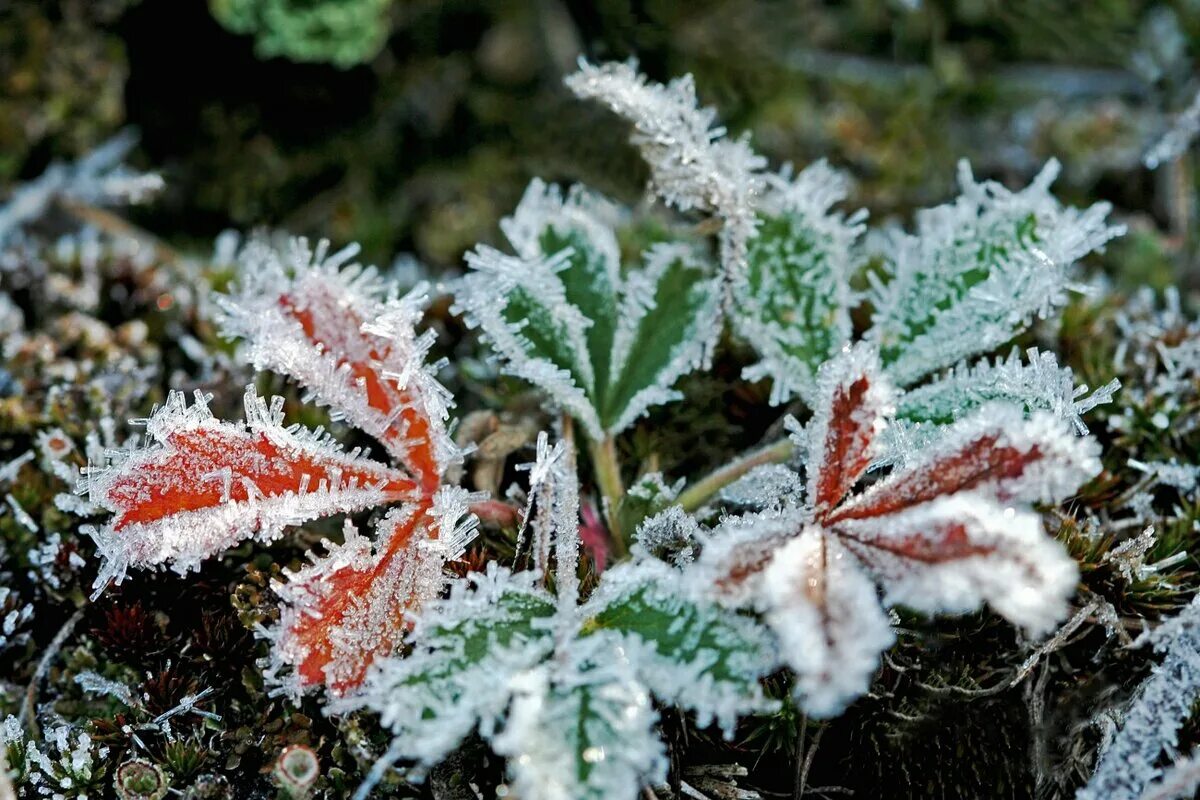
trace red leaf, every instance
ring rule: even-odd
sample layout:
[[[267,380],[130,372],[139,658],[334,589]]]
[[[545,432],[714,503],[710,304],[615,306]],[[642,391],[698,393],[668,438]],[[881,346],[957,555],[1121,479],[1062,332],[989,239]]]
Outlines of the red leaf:
[[[354,381],[364,391],[366,404],[385,420],[383,427],[370,432],[415,475],[428,495],[439,485],[441,471],[431,434],[431,422],[422,412],[421,404],[411,391],[399,388],[394,379],[387,379],[381,374],[392,357],[389,340],[361,331],[364,322],[351,305],[330,292],[337,289],[337,284],[305,282],[303,297],[298,299],[287,293],[279,297],[280,306],[299,323],[304,335],[316,353],[324,353],[333,358],[336,367],[348,369]]]
[[[272,651],[276,670],[291,668],[287,680],[298,693],[323,683],[335,694],[342,695],[360,685],[375,658],[392,654],[411,625],[411,614],[441,590],[446,559],[457,557],[466,541],[474,534],[474,523],[458,524],[467,511],[470,495],[464,490],[453,488],[440,491],[434,498],[389,513],[381,520],[373,543],[348,524],[345,543],[333,547],[311,565],[287,576],[288,581],[275,587],[283,602]]]
[[[1000,483],[1022,477],[1028,469],[1042,459],[1043,453],[1038,444],[1030,443],[1027,447],[999,446],[999,433],[983,433],[958,449],[899,472],[838,509],[827,518],[830,525],[842,520],[867,518],[891,514],[937,498],[975,489],[984,484]]]
[[[418,493],[416,484],[403,472],[344,451],[329,439],[297,427],[283,427],[281,397],[269,408],[249,388],[246,397],[246,424],[233,424],[213,419],[202,396],[189,408],[181,393],[173,393],[146,423],[152,445],[126,454],[104,469],[89,471],[88,484],[91,501],[115,513],[108,526],[92,532],[105,563],[96,584],[101,589],[111,579],[121,580],[127,567],[169,564],[179,573],[198,567],[201,561],[253,535],[269,541],[286,527],[323,516],[359,511],[382,504],[413,499]]]
[[[890,407],[891,391],[881,373],[874,350],[860,345],[826,364],[819,370],[816,409],[809,427],[809,495],[816,516],[819,520],[845,497],[871,463],[875,438]]]
[[[309,447],[283,431],[248,431],[238,426],[213,420],[210,424],[166,433],[163,446],[131,458],[107,484],[101,502],[115,512],[113,527],[117,532],[133,524],[150,523],[184,512],[208,509],[230,502],[237,503],[327,490],[331,492],[330,502],[341,511],[359,510],[383,503],[411,498],[417,486],[403,473],[375,463]],[[337,489],[346,486],[378,487],[379,496],[354,503],[335,500]],[[228,469],[228,479],[217,474]]]
[[[901,558],[927,564],[946,563],[972,557],[990,555],[996,552],[994,545],[973,543],[964,522],[955,520],[943,520],[917,533],[910,533],[888,538],[856,538],[851,527],[835,527],[834,531],[845,540],[845,545],[869,563],[871,550],[876,550]]]
[[[407,611],[426,599],[415,573],[421,553],[410,551],[414,538],[428,534],[426,508],[417,505],[380,528],[378,550],[362,537],[348,537],[347,542],[310,567],[290,577],[287,586],[278,587],[287,604],[274,657],[290,664],[294,671],[293,679],[300,691],[324,684],[337,696],[360,685],[376,654],[390,654],[401,642],[410,625]],[[440,575],[441,563],[435,567]]]
[[[317,400],[383,444],[390,454],[407,468],[428,496],[437,490],[451,444],[444,427],[447,396],[423,365],[427,342],[416,337],[413,327],[420,316],[418,295],[387,303],[381,301],[385,291],[373,270],[345,264],[358,250],[350,247],[327,258],[327,242],[320,243],[314,253],[299,239],[285,255],[262,241],[250,242],[239,257],[244,270],[239,293],[221,298],[221,327],[224,335],[243,338],[248,344],[247,355],[256,367],[283,373],[312,391]],[[374,328],[382,317],[389,316],[396,324],[383,331]]]

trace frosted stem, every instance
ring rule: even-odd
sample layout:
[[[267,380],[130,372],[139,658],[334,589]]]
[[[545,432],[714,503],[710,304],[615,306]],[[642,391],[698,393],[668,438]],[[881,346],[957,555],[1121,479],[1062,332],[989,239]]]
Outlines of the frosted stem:
[[[614,438],[610,435],[597,442],[591,444],[590,451],[597,484],[604,499],[603,503],[615,555],[622,556],[627,552],[627,546],[617,518],[617,507],[625,493]]]
[[[795,446],[791,439],[784,438],[745,455],[714,471],[683,491],[677,498],[677,503],[687,511],[694,511],[702,506],[719,490],[732,483],[757,466],[774,463],[784,463],[791,455]]]

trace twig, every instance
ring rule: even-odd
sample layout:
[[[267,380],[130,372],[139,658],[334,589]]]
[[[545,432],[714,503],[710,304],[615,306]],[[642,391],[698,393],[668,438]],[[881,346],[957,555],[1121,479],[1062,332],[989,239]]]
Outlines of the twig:
[[[21,721],[28,729],[32,738],[40,738],[40,733],[34,711],[39,684],[45,677],[49,670],[50,666],[76,625],[83,616],[85,608],[81,607],[74,612],[63,625],[47,647],[28,685],[25,698],[20,717]]]
[[[815,734],[811,745],[803,760],[803,767],[798,777],[796,800],[800,800],[805,793],[805,785],[821,739],[825,729],[824,727],[820,727]]]
[[[129,222],[122,217],[108,210],[69,200],[59,200],[61,207],[81,221],[115,237],[131,239],[150,247],[165,261],[177,264],[183,261],[182,254],[149,232]]]

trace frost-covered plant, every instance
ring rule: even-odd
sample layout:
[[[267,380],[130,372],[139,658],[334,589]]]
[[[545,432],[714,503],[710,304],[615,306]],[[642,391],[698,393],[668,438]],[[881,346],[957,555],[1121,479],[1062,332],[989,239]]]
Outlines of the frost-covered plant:
[[[634,139],[651,167],[654,188],[670,205],[714,214],[722,223],[722,261],[731,292],[726,305],[733,328],[757,350],[763,361],[747,369],[747,378],[771,378],[776,403],[794,396],[810,400],[817,367],[851,338],[850,311],[863,300],[869,301],[872,325],[863,336],[877,344],[885,370],[901,388],[1005,344],[1035,319],[1044,318],[1065,303],[1073,264],[1125,230],[1105,223],[1110,206],[1101,202],[1083,211],[1061,206],[1048,190],[1060,167],[1051,161],[1027,188],[1016,193],[992,181],[976,182],[966,161],[959,165],[960,197],[952,203],[918,212],[914,233],[891,230],[862,244],[864,212],[847,217],[832,208],[847,196],[848,179],[821,161],[794,175],[788,168],[776,174],[760,174],[765,162],[752,154],[745,139],[727,142],[722,128],[713,128],[713,110],[698,107],[690,78],[662,86],[647,82],[632,63],[594,66],[581,61],[580,71],[566,80],[578,96],[598,99],[634,123]],[[851,288],[851,279],[871,257],[879,260],[881,270],[869,272],[871,287],[863,297]],[[1031,391],[1019,400],[1040,407],[1055,397],[1054,386],[1026,380]],[[955,393],[962,383],[951,378],[943,391]],[[940,380],[925,393],[940,400]],[[980,387],[993,376],[985,371],[975,377]],[[740,193],[722,188],[732,182],[744,188]]]
[[[176,392],[145,421],[149,443],[105,454],[85,476],[89,501],[112,519],[89,530],[103,559],[98,591],[133,568],[168,567],[182,574],[248,538],[267,542],[318,517],[379,511],[373,540],[347,522],[345,540],[273,586],[282,601],[267,674],[292,694],[322,684],[331,691],[330,713],[373,709],[394,738],[362,793],[398,758],[428,769],[476,731],[506,763],[515,791],[526,798],[630,797],[665,777],[667,762],[651,702],[679,706],[730,735],[742,717],[772,709],[759,679],[786,666],[803,712],[827,718],[867,690],[882,653],[895,639],[890,607],[959,614],[986,604],[1032,635],[1062,619],[1078,573],[1064,550],[1047,535],[1035,504],[1060,503],[1100,469],[1082,414],[1113,395],[1114,383],[1089,396],[1052,352],[994,353],[1064,304],[1074,263],[1118,234],[1103,203],[1082,211],[1061,206],[1049,192],[1054,162],[1021,192],[977,180],[963,164],[957,201],[918,213],[914,229],[865,236],[865,214],[839,212],[849,181],[825,163],[770,174],[745,139],[727,140],[711,109],[699,109],[690,77],[659,87],[627,65],[584,65],[567,84],[632,120],[657,193],[676,210],[711,215],[717,225],[688,230],[671,222],[625,239],[630,214],[582,187],[560,190],[535,180],[502,228],[509,251],[480,246],[467,256],[468,273],[453,285],[454,311],[480,332],[506,371],[535,385],[562,417],[560,444],[540,437],[512,563],[489,562],[446,587],[445,568],[474,534],[473,496],[446,476],[461,455],[446,433],[451,399],[426,362],[433,333],[417,334],[426,288],[400,296],[370,271],[349,263],[356,251],[252,241],[237,256],[237,289],[217,301],[217,325],[253,367],[289,376],[332,414],[380,442],[388,462],[341,448],[329,435],[284,423],[283,402],[247,389],[243,423],[216,420],[203,393],[190,405]],[[707,365],[726,326],[759,354],[743,376],[771,381],[771,403],[798,402],[812,417],[784,440],[734,460],[692,484],[649,471],[625,490],[616,441],[650,410],[681,399],[680,378]],[[587,438],[617,563],[580,564],[581,489],[575,471],[575,431]],[[698,234],[717,230],[713,254]],[[719,510],[740,512],[708,529]],[[639,258],[622,256],[648,240]]]
[[[484,334],[507,371],[532,383],[582,424],[592,442],[593,461],[618,551],[631,533],[619,513],[624,487],[613,439],[653,406],[679,398],[673,386],[683,374],[707,364],[725,317],[733,331],[755,348],[761,360],[745,369],[745,378],[770,378],[773,403],[798,398],[812,407],[819,366],[855,338],[850,313],[865,302],[872,322],[861,337],[875,346],[884,372],[898,389],[897,418],[879,460],[896,462],[939,437],[944,426],[992,401],[1005,400],[1031,412],[1045,408],[1086,432],[1080,415],[1112,397],[1115,381],[1089,396],[1051,353],[1032,350],[993,361],[970,361],[995,350],[1065,304],[1074,263],[1124,230],[1105,222],[1110,207],[1102,202],[1082,211],[1062,206],[1048,191],[1059,166],[1052,161],[1024,191],[975,180],[966,164],[960,165],[961,194],[957,201],[918,213],[914,233],[894,230],[863,240],[865,213],[843,214],[834,208],[848,193],[849,179],[821,161],[800,172],[768,173],[745,139],[727,140],[711,109],[699,107],[690,77],[662,86],[646,80],[632,64],[582,65],[566,82],[580,97],[598,99],[634,123],[634,140],[651,167],[652,187],[670,206],[712,215],[720,224],[717,277],[711,276],[704,253],[688,235],[650,247],[643,267],[621,267],[617,235],[622,211],[580,186],[564,194],[536,180],[503,228],[514,255],[482,246],[466,257],[471,270],[456,290],[457,309]],[[691,486],[676,499],[688,509],[701,505],[726,482],[724,478]],[[730,478],[757,464],[790,456],[790,448],[782,443],[728,467]],[[864,270],[871,286],[864,294],[854,290],[851,278]]]
[[[1151,643],[1155,650],[1165,654],[1162,662],[1138,689],[1118,732],[1102,751],[1093,776],[1076,795],[1077,800],[1133,800],[1148,796],[1168,796],[1164,793],[1154,794],[1155,789],[1166,789],[1168,780],[1159,764],[1165,752],[1172,755],[1177,751],[1179,730],[1191,716],[1200,694],[1200,600],[1195,600],[1177,615],[1137,644]],[[1186,792],[1169,797],[1192,796],[1200,782],[1194,778]],[[1153,783],[1160,778],[1164,780],[1156,787]],[[1177,775],[1169,780],[1178,780],[1182,775]]]
[[[357,686],[375,654],[388,654],[407,628],[407,612],[441,590],[443,562],[458,555],[474,533],[475,519],[467,515],[470,493],[442,481],[443,472],[459,455],[444,429],[450,398],[424,362],[434,334],[415,334],[425,296],[423,286],[402,297],[390,296],[374,271],[350,263],[358,249],[351,247],[330,255],[324,241],[314,251],[297,239],[284,251],[255,239],[240,252],[241,286],[219,300],[222,332],[245,341],[243,356],[258,368],[275,370],[301,383],[315,400],[377,439],[400,467],[373,461],[357,449],[346,452],[325,433],[284,424],[283,398],[266,401],[249,386],[245,398],[245,421],[235,424],[214,419],[200,393],[190,407],[178,392],[144,421],[150,444],[110,453],[107,464],[90,468],[84,482],[91,503],[114,514],[106,525],[89,529],[104,563],[95,585],[99,592],[131,568],[167,566],[180,573],[199,568],[202,561],[247,538],[272,541],[288,527],[329,515],[389,507],[369,540],[347,521],[345,539],[276,586],[282,599],[281,618],[271,631],[274,658],[270,670],[291,692],[324,684],[337,694]]]
[[[105,760],[110,749],[103,745],[97,746],[86,732],[61,723],[46,732],[41,742],[26,737],[18,719],[10,715],[0,725],[0,742],[4,745],[10,769],[14,770],[17,784],[23,787],[22,797],[85,798],[92,794],[98,797],[103,790],[101,785],[106,773]]]
[[[375,708],[395,737],[388,755],[428,766],[437,763],[475,729],[505,757],[516,792],[530,800],[570,800],[635,797],[639,786],[663,780],[667,764],[650,697],[694,711],[701,726],[714,722],[730,735],[739,716],[772,708],[757,679],[775,665],[771,635],[752,619],[723,609],[676,568],[652,559],[630,561],[605,572],[596,590],[581,604],[578,595],[578,488],[571,456],[561,442],[550,448],[543,433],[530,477],[536,511],[531,522],[532,571],[515,573],[495,564],[454,584],[446,600],[425,606],[413,631],[411,656],[382,662],[369,679],[365,693],[339,704],[339,708]],[[555,591],[545,588],[553,552]]]
[[[1001,404],[989,405],[948,427],[936,443],[860,493],[851,493],[878,454],[879,434],[892,415],[893,391],[872,345],[862,343],[821,367],[814,414],[806,429],[804,498],[779,509],[726,519],[705,538],[703,552],[690,573],[725,603],[758,609],[780,638],[782,659],[796,672],[798,697],[810,714],[833,715],[865,690],[883,651],[895,639],[875,587],[883,587],[883,606],[901,604],[924,612],[966,612],[987,602],[1003,616],[1034,634],[1045,632],[1063,616],[1076,579],[1075,565],[1062,548],[1045,535],[1040,517],[1029,509],[1030,502],[1058,502],[1099,470],[1096,446],[1044,411],[1025,418],[1020,409]]]

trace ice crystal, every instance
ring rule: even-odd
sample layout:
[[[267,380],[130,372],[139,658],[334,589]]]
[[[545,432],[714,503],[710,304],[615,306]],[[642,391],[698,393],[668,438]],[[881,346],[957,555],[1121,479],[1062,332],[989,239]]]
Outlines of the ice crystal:
[[[576,418],[594,439],[623,431],[650,408],[681,397],[672,387],[681,375],[707,365],[719,331],[718,292],[701,257],[689,247],[674,243],[656,245],[647,252],[644,266],[622,272],[613,225],[616,213],[608,203],[577,186],[565,196],[535,179],[513,215],[501,223],[515,256],[482,245],[466,257],[471,271],[461,282],[455,296],[455,308],[471,326],[480,328],[508,371],[541,388],[551,400]]]
[[[986,602],[1004,617],[1034,633],[1046,632],[1063,614],[1077,574],[1072,560],[1043,532],[1040,517],[1027,508],[1033,501],[1058,502],[1099,469],[1094,441],[1076,437],[1062,421],[1045,411],[1026,416],[1019,407],[993,403],[949,426],[935,444],[858,495],[850,492],[876,457],[880,432],[892,413],[893,395],[873,347],[859,344],[820,368],[814,418],[807,427],[807,488],[804,505],[726,519],[710,536],[693,571],[733,606],[750,605],[761,611],[781,640],[783,659],[797,672],[797,689],[805,708],[815,715],[831,716],[864,690],[893,634],[875,587],[883,587],[883,605],[902,604],[924,612],[965,612]]]
[[[1191,753],[1177,760],[1163,772],[1161,779],[1147,787],[1145,791],[1139,796],[1139,800],[1188,800],[1194,797],[1200,786],[1200,750],[1194,749]]]
[[[1138,291],[1121,309],[1115,320],[1120,337],[1114,355],[1114,366],[1119,372],[1130,375],[1129,402],[1150,412],[1159,428],[1170,427],[1172,418],[1181,413],[1197,396],[1197,386],[1193,377],[1200,371],[1200,320],[1189,317],[1183,312],[1178,288],[1170,287],[1159,297],[1149,289]],[[1119,429],[1124,427],[1120,418],[1110,420]]]
[[[103,465],[88,469],[85,483],[91,503],[114,514],[106,525],[89,529],[104,560],[96,589],[121,579],[128,568],[167,565],[182,574],[247,537],[270,542],[287,528],[321,517],[393,506],[377,523],[375,539],[364,538],[348,521],[342,544],[325,543],[326,553],[274,586],[282,601],[280,621],[266,633],[274,645],[267,675],[292,694],[321,683],[337,694],[358,687],[375,655],[391,653],[409,627],[408,612],[441,590],[444,562],[458,556],[475,531],[475,520],[467,514],[473,495],[442,480],[445,470],[459,456],[444,427],[451,399],[425,362],[433,333],[416,334],[426,294],[422,285],[403,297],[391,296],[374,271],[351,263],[356,247],[330,255],[327,241],[310,250],[305,240],[294,240],[283,250],[255,238],[238,253],[243,284],[219,301],[222,332],[245,341],[244,355],[259,368],[279,371],[300,383],[337,418],[348,420],[376,438],[403,469],[368,459],[359,448],[346,453],[328,434],[284,423],[282,397],[268,402],[248,387],[242,425],[214,419],[202,394],[189,406],[177,392],[145,422],[150,443],[103,454]]]
[[[696,544],[703,534],[703,530],[692,516],[688,515],[676,504],[645,520],[636,528],[633,555],[637,557],[657,556],[662,553],[670,553],[673,561],[678,564],[689,563],[694,557]]]
[[[721,259],[727,273],[733,278],[746,269],[748,243],[756,228],[755,197],[763,188],[761,172],[767,161],[753,151],[746,137],[727,139],[725,129],[716,124],[716,110],[699,106],[692,77],[688,74],[665,85],[648,81],[633,62],[593,65],[581,59],[578,72],[566,78],[566,84],[578,97],[598,100],[633,124],[635,131],[632,141],[640,149],[651,170],[653,190],[669,204],[683,211],[696,210],[717,216],[723,224],[721,235]]]
[[[1157,765],[1165,751],[1174,752],[1178,744],[1178,732],[1190,716],[1200,692],[1200,599],[1196,599],[1148,638],[1153,647],[1165,655],[1162,662],[1138,689],[1124,717],[1123,726],[1101,755],[1092,778],[1076,795],[1077,800],[1137,800],[1163,772]]]
[[[6,585],[0,585],[0,652],[27,640],[28,634],[23,630],[32,618],[34,610],[32,603],[23,602],[13,589]],[[0,573],[0,579],[7,581],[12,577],[6,573]]]
[[[885,279],[873,274],[869,299],[873,308],[872,325],[866,337],[877,344],[890,377],[904,387],[929,374],[1004,344],[1036,318],[1043,318],[1065,303],[1071,270],[1076,261],[1125,231],[1104,221],[1111,207],[1103,202],[1082,210],[1062,206],[1048,190],[1060,167],[1051,160],[1027,188],[1014,193],[996,182],[976,182],[966,161],[959,164],[960,197],[952,203],[918,212],[915,234],[896,233],[887,239],[882,254]]]
[[[375,709],[394,736],[389,757],[410,759],[425,767],[436,763],[474,729],[508,760],[509,774],[523,796],[539,800],[635,797],[639,786],[662,780],[666,765],[650,695],[695,712],[700,725],[716,722],[729,734],[740,715],[770,708],[757,680],[774,665],[772,636],[754,620],[723,609],[695,590],[678,569],[648,557],[607,570],[595,592],[581,605],[577,603],[578,489],[566,451],[543,436],[530,472],[533,500],[531,547],[538,565],[556,564],[556,596],[542,586],[543,572],[516,573],[494,564],[453,584],[446,599],[428,604],[416,619],[410,656],[385,660],[373,671],[362,694],[337,704],[339,711],[364,706]]]

